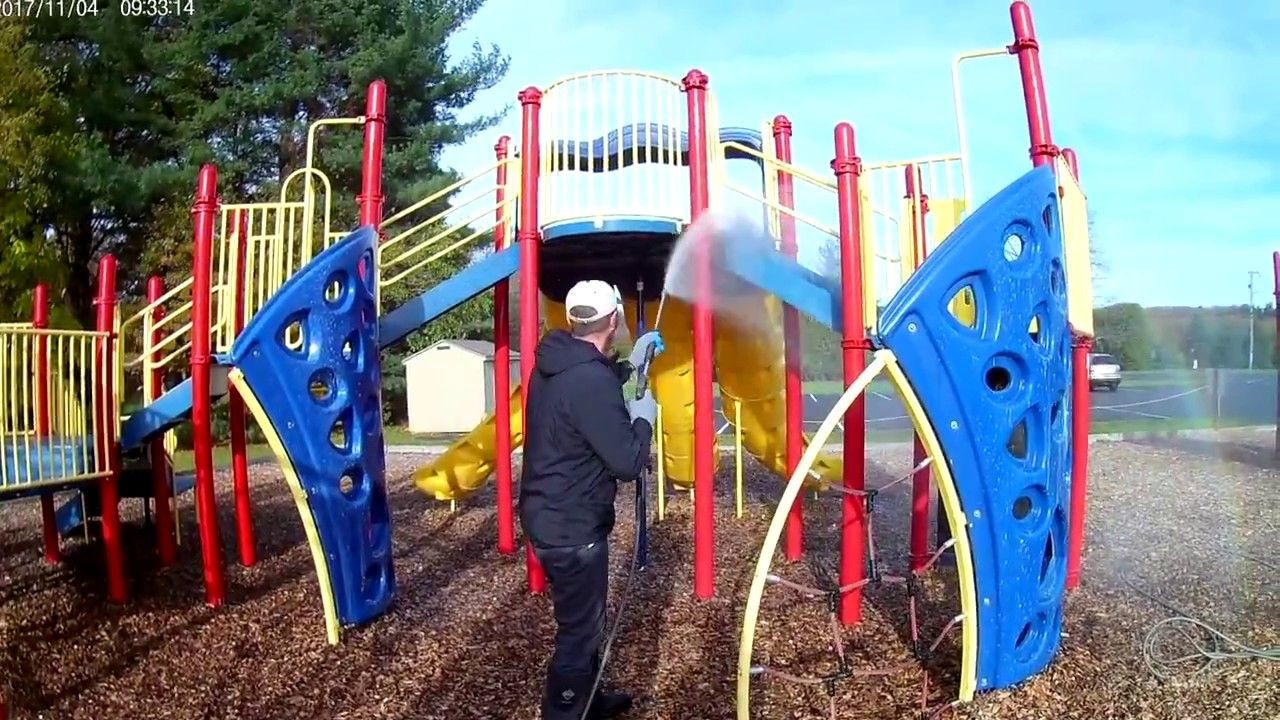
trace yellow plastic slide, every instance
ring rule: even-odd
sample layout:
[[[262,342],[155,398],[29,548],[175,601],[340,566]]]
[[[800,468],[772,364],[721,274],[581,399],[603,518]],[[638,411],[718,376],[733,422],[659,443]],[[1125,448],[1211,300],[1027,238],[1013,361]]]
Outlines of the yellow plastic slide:
[[[741,398],[743,446],[772,471],[786,477],[783,348],[779,320],[770,334],[745,333],[725,323],[717,323],[715,343],[718,374],[726,418],[734,419],[734,406]],[[659,326],[666,350],[655,358],[649,374],[655,396],[662,409],[664,474],[677,486],[692,486],[693,426],[692,319],[690,306],[675,298],[667,298]],[[494,419],[492,414],[466,436],[454,443],[442,456],[414,473],[415,486],[439,500],[461,499],[483,486],[493,471],[496,445]],[[823,486],[841,477],[841,460],[827,456],[816,463],[814,485]],[[567,324],[563,305],[543,298],[543,316],[548,328],[564,328]],[[511,407],[512,448],[522,444],[519,387],[513,387]],[[776,299],[759,292],[760,312],[780,317]],[[625,311],[627,323],[633,338],[636,332],[636,302],[629,300]],[[653,319],[660,304],[655,300],[644,303],[646,318]]]
[[[481,488],[495,469],[496,445],[495,415],[490,414],[484,421],[463,438],[457,441],[432,463],[414,472],[413,480],[418,489],[440,500],[460,499]],[[511,443],[513,448],[519,447],[523,442],[520,386],[514,382],[510,400],[510,417]]]
[[[715,327],[715,359],[724,415],[732,422],[735,417],[735,406],[740,402],[743,446],[767,468],[784,478],[789,476],[786,459],[785,388],[785,363],[781,305],[775,296],[755,291],[751,296],[734,299],[736,303],[760,304],[757,317],[769,319],[747,330],[727,322],[716,322]],[[806,488],[824,488],[841,479],[843,468],[840,457],[821,455],[815,463]]]

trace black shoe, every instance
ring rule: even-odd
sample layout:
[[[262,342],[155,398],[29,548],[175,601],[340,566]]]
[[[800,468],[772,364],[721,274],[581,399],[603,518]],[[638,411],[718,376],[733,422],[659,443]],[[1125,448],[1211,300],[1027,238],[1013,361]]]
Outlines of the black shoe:
[[[631,695],[624,693],[599,691],[593,700],[588,717],[592,720],[606,720],[620,716],[631,708],[633,701]]]

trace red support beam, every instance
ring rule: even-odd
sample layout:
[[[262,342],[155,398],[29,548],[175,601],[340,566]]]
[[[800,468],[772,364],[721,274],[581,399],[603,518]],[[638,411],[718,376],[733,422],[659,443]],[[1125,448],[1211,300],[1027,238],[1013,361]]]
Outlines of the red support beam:
[[[251,567],[256,564],[256,554],[248,473],[247,450],[247,414],[244,401],[237,389],[233,386],[229,391],[229,423],[233,478],[233,494],[238,545],[240,563],[245,567]],[[236,338],[243,331],[245,323],[245,270],[247,258],[248,216],[245,210],[238,210],[233,217],[236,230],[234,292],[232,325]]]
[[[52,375],[49,365],[48,336],[42,334],[35,336],[36,348],[36,423],[37,435],[43,440],[51,435],[51,415],[50,386]],[[61,563],[60,542],[56,522],[53,493],[45,493],[40,496],[44,558],[49,565]],[[37,284],[33,290],[32,301],[32,326],[37,329],[47,329],[49,324],[48,289],[45,284]]]
[[[866,352],[869,348],[863,321],[863,286],[861,253],[860,178],[862,163],[857,154],[854,128],[848,123],[839,123],[835,129],[835,157],[831,164],[837,183],[841,277],[842,283],[841,309],[843,322],[842,352],[843,358],[843,379],[846,387],[853,384],[866,367]],[[860,496],[845,492],[842,496],[842,522],[840,586],[848,586],[863,580],[866,536],[865,502]],[[865,400],[860,396],[845,413],[843,440],[843,484],[846,489],[859,493],[864,490],[865,454]],[[847,626],[860,621],[862,591],[858,589],[841,594],[839,618]]]
[[[926,566],[930,555],[929,544],[929,523],[931,474],[929,468],[921,466],[928,454],[918,433],[913,433],[913,467],[918,468],[912,475],[912,497],[909,539],[909,567],[913,572],[923,570]],[[926,257],[927,247],[923,185],[918,168],[912,163],[904,167],[906,196],[909,210],[913,255],[913,270],[918,269]]]
[[[713,402],[713,314],[710,295],[712,288],[710,249],[703,243],[695,251],[695,300],[692,313],[694,397],[694,593],[700,599],[711,599],[715,591],[714,522],[714,479],[716,444]],[[686,94],[688,118],[688,164],[690,176],[690,223],[695,222],[709,206],[709,183],[707,109],[708,76],[695,68],[683,77],[682,88]]]
[[[212,607],[220,606],[225,600],[222,550],[218,527],[213,460],[211,377],[212,281],[212,252],[215,218],[217,211],[217,170],[212,164],[205,164],[199,171],[193,212],[193,270],[191,351],[193,453],[197,515],[201,542],[206,604]]]
[[[1071,422],[1071,473],[1069,507],[1068,550],[1066,588],[1073,591],[1080,583],[1085,528],[1089,449],[1088,439],[1091,421],[1091,399],[1088,377],[1088,355],[1092,349],[1093,339],[1083,334],[1072,333]],[[1078,181],[1078,158],[1073,150],[1067,149],[1062,152],[1074,177]]]
[[[1079,171],[1079,163],[1077,153],[1071,148],[1063,148],[1061,152],[1062,156],[1067,163],[1071,171],[1074,178],[1079,182],[1080,178]]]
[[[785,359],[785,402],[786,458],[788,476],[794,473],[803,453],[803,401],[802,362],[803,350],[799,312],[789,304],[783,310],[784,353]],[[802,558],[804,545],[803,496],[801,492],[792,506],[786,527],[785,556],[791,562]],[[773,120],[772,126],[776,158],[789,166],[792,161],[792,124],[787,117],[780,115]],[[783,255],[795,259],[798,254],[795,216],[783,211],[780,215],[780,248]],[[778,203],[788,209],[795,210],[794,176],[780,168],[777,173]]]
[[[512,456],[510,418],[510,335],[509,312],[509,282],[505,279],[495,284],[493,314],[494,328],[495,460],[498,530],[498,551],[503,554],[513,554],[515,550],[515,532],[513,502]],[[508,163],[510,137],[501,136],[494,148],[498,164],[496,172],[496,198],[497,206],[494,231],[495,251],[500,252],[508,247],[507,228],[506,185],[508,181]]]
[[[150,469],[155,510],[155,526],[157,550],[161,566],[168,567],[176,563],[177,553],[174,522],[171,501],[171,461],[165,445],[164,436],[160,435],[150,441],[149,451],[151,464]],[[163,307],[157,306],[151,310],[148,322],[150,327],[148,345],[153,348],[163,340],[163,332],[155,326],[164,318]],[[164,393],[164,373],[163,368],[153,366],[150,372],[149,384],[150,390],[147,402],[153,402]],[[146,298],[148,305],[156,302],[164,294],[164,282],[160,276],[152,276],[147,279]],[[160,349],[153,349],[149,360],[153,364],[163,358],[164,352]]]
[[[517,240],[520,244],[519,288],[520,292],[520,345],[521,393],[523,434],[526,438],[529,382],[534,369],[536,349],[539,341],[539,252],[541,240],[538,217],[538,193],[540,162],[540,113],[542,94],[536,87],[528,87],[517,95],[522,108],[521,165],[521,187],[519,221]],[[527,580],[530,592],[537,594],[545,592],[546,586],[545,574],[526,539]]]
[[[385,82],[380,79],[371,82],[367,88],[363,145],[361,191],[357,198],[360,225],[372,225],[376,230],[380,227],[383,215],[382,171],[384,148],[387,91]]]
[[[1017,55],[1022,83],[1030,140],[1029,152],[1033,165],[1038,167],[1052,162],[1059,152],[1058,148],[1053,144],[1044,82],[1039,55],[1039,45],[1035,35],[1031,11],[1028,5],[1021,0],[1011,3],[1010,13],[1014,36],[1014,43],[1008,47],[1009,53]]]
[[[99,259],[96,330],[106,335],[99,340],[97,365],[98,407],[94,413],[97,432],[96,456],[105,458],[106,476],[98,482],[101,504],[101,525],[107,572],[107,594],[110,602],[124,603],[128,598],[121,526],[118,507],[119,499],[118,483],[120,475],[121,461],[117,433],[116,380],[116,283],[117,265],[115,256],[107,255]]]

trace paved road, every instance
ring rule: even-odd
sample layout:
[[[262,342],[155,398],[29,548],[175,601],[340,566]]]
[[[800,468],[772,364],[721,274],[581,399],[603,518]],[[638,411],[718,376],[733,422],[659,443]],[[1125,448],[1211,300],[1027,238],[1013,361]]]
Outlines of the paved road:
[[[1276,378],[1274,374],[1223,372],[1220,410],[1218,410],[1206,375],[1204,382],[1176,383],[1162,383],[1136,382],[1131,386],[1123,384],[1114,392],[1102,390],[1091,393],[1091,419],[1093,423],[1119,421],[1202,420],[1212,419],[1216,410],[1220,417],[1235,423],[1270,424],[1276,422]],[[895,395],[872,389],[868,394],[867,407],[868,428],[872,430],[907,430],[911,427],[903,408]],[[806,423],[812,430],[822,422],[838,398],[834,395],[808,395],[805,404]],[[720,414],[718,422],[723,426],[726,420]]]

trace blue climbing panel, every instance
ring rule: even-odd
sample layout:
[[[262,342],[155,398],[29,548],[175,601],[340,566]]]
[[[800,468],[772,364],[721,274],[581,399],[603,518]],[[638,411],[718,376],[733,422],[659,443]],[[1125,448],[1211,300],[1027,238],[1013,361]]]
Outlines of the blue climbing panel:
[[[396,591],[391,549],[391,522],[386,493],[377,315],[374,294],[376,233],[365,226],[315,257],[268,301],[237,340],[230,354],[281,439],[303,488],[325,557],[338,619],[344,625],[360,624],[379,616],[389,605]]]
[[[960,495],[972,548],[978,605],[978,689],[1006,688],[1044,670],[1059,648],[1064,592],[1069,463],[1068,420],[1070,341],[1066,315],[1066,290],[1055,178],[1048,166],[1028,172],[975,211],[900,289],[881,316],[880,341],[897,356],[938,435]],[[948,312],[948,302],[967,286],[976,298],[976,319],[970,327]],[[1039,332],[1028,332],[1035,317]]]

